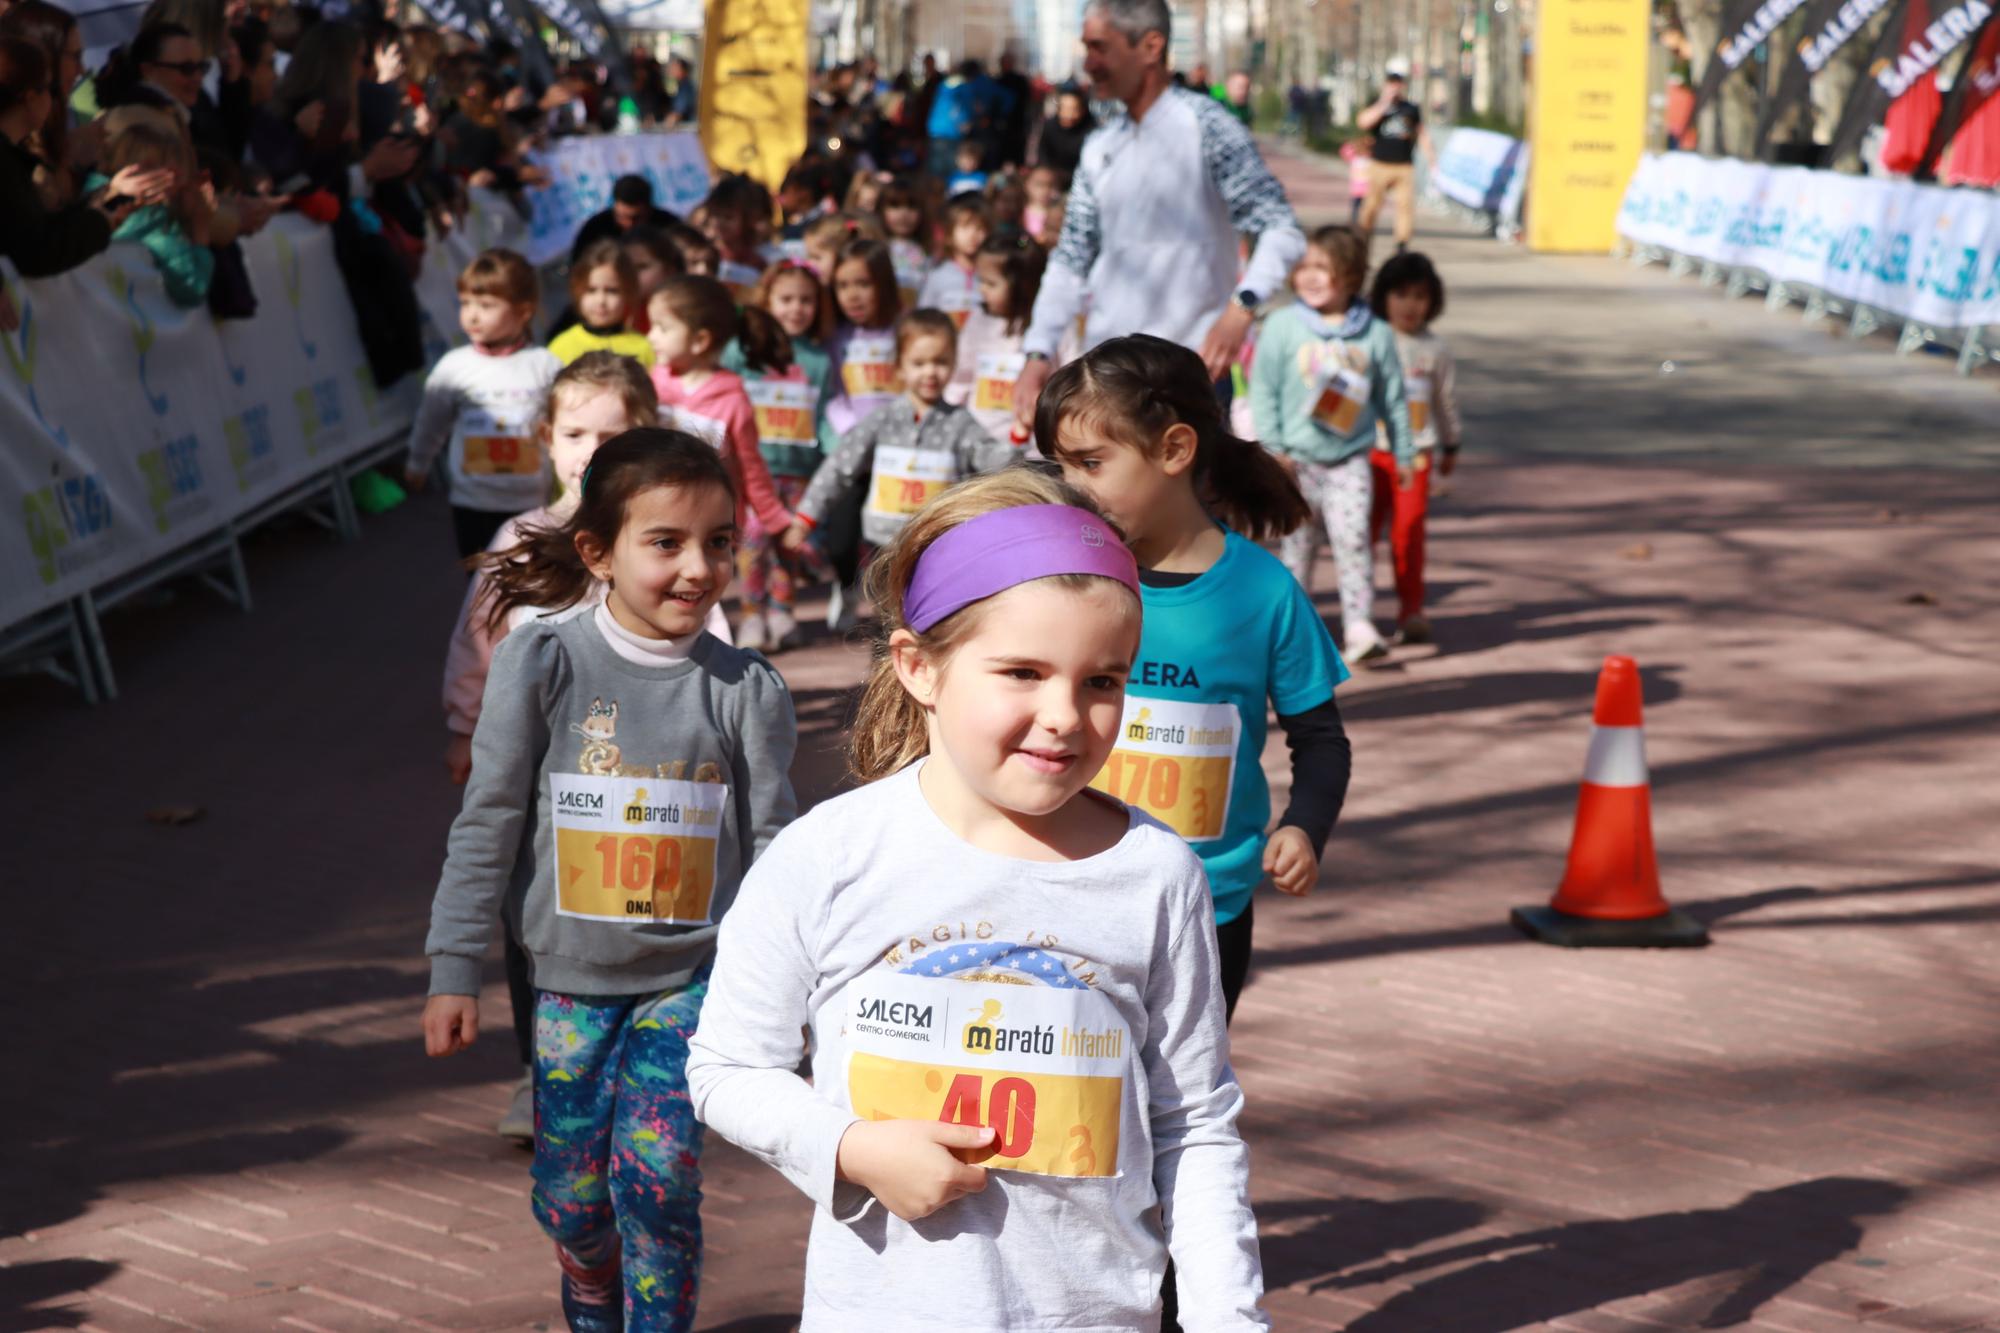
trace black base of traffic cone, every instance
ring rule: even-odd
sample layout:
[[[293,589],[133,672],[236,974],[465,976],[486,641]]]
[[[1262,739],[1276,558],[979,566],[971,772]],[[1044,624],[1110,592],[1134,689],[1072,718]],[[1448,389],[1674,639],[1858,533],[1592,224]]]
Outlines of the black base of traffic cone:
[[[1577,916],[1544,906],[1512,909],[1510,922],[1530,939],[1566,948],[1616,947],[1631,948],[1699,947],[1710,943],[1706,926],[1679,909],[1670,908],[1664,915],[1630,920],[1606,920]]]

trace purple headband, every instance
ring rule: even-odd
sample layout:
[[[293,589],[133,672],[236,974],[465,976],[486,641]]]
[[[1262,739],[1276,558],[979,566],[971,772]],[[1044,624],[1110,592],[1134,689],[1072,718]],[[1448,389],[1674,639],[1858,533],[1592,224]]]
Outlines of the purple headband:
[[[1133,555],[1103,521],[1089,512],[1067,505],[1032,505],[997,510],[967,521],[935,540],[922,554],[904,599],[904,621],[919,634],[967,606],[1030,580],[1066,574],[1095,575],[1116,580],[1138,594],[1137,566]]]

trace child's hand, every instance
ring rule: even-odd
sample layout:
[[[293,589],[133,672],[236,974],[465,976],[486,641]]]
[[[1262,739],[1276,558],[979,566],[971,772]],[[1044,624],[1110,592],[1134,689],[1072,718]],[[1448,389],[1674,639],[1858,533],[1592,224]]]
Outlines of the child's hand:
[[[1397,490],[1405,490],[1411,488],[1416,482],[1418,469],[1416,463],[1399,461],[1396,466],[1395,473],[1395,485]]]
[[[1442,456],[1439,467],[1439,471],[1442,476],[1448,477],[1452,475],[1458,463],[1459,446],[1446,446],[1441,450]]]
[[[428,998],[423,1014],[422,1023],[427,1056],[435,1057],[449,1056],[470,1047],[478,1035],[478,1005],[476,996],[438,994]]]
[[[417,469],[412,466],[406,466],[403,473],[403,482],[406,490],[413,494],[424,490],[429,480],[427,471]]]
[[[1308,895],[1315,886],[1318,874],[1318,860],[1309,837],[1302,829],[1288,825],[1279,828],[1269,838],[1263,860],[1263,868],[1280,891],[1289,895],[1302,897]]]
[[[462,733],[451,732],[449,738],[444,760],[448,774],[455,785],[464,785],[468,780],[471,761],[470,736]]]
[[[985,1189],[987,1168],[969,1164],[960,1154],[990,1148],[994,1131],[989,1127],[907,1119],[857,1122],[846,1131],[837,1148],[837,1175],[870,1191],[891,1213],[907,1222],[923,1218],[965,1195]]]
[[[798,553],[804,549],[811,529],[807,524],[795,518],[781,536],[780,543],[783,550],[789,553]]]

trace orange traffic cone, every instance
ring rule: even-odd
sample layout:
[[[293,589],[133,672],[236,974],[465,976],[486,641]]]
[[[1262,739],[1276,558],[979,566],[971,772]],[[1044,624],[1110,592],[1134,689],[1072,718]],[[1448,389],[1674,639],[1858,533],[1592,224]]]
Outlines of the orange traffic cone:
[[[1635,660],[1625,655],[1607,656],[1599,678],[1590,742],[1565,876],[1548,908],[1516,908],[1510,916],[1514,924],[1531,938],[1566,947],[1690,947],[1709,942],[1704,925],[1669,905],[1661,893],[1651,826],[1650,785],[1645,761],[1640,679]]]

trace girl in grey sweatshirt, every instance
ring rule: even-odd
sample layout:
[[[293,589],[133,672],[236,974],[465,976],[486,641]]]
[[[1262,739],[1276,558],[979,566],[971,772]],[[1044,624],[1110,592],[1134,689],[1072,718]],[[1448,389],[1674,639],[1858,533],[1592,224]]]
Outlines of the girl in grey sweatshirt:
[[[1015,467],[957,485],[916,513],[876,561],[870,584],[888,634],[852,731],[854,769],[869,785],[822,804],[778,837],[723,926],[708,1002],[692,1044],[688,1075],[697,1116],[790,1178],[815,1204],[802,1311],[805,1332],[1022,1329],[1147,1330],[1159,1328],[1161,1280],[1170,1254],[1178,1270],[1179,1320],[1190,1333],[1267,1328],[1245,1150],[1235,1126],[1243,1096],[1230,1071],[1212,915],[1200,862],[1171,829],[1085,786],[1113,748],[1140,626],[1136,570],[1129,552],[1074,492],[1036,471]],[[812,1081],[800,1078],[803,1024],[812,1031]]]
[[[532,621],[511,633],[496,651],[475,733],[464,807],[452,828],[426,946],[433,972],[423,1024],[428,1053],[450,1056],[475,1038],[482,961],[503,911],[531,957],[536,990],[534,1215],[555,1243],[571,1330],[691,1328],[700,1265],[700,1128],[690,1112],[685,1076],[686,1042],[699,1014],[717,931],[745,871],[796,812],[788,772],[797,739],[793,707],[781,678],[760,656],[725,645],[702,629],[732,572],[737,535],[735,492],[717,451],[684,431],[631,430],[600,447],[583,477],[581,502],[569,522],[532,534],[521,558],[494,572],[500,617],[514,604],[559,608],[582,599],[596,580],[609,589],[592,614]]]

